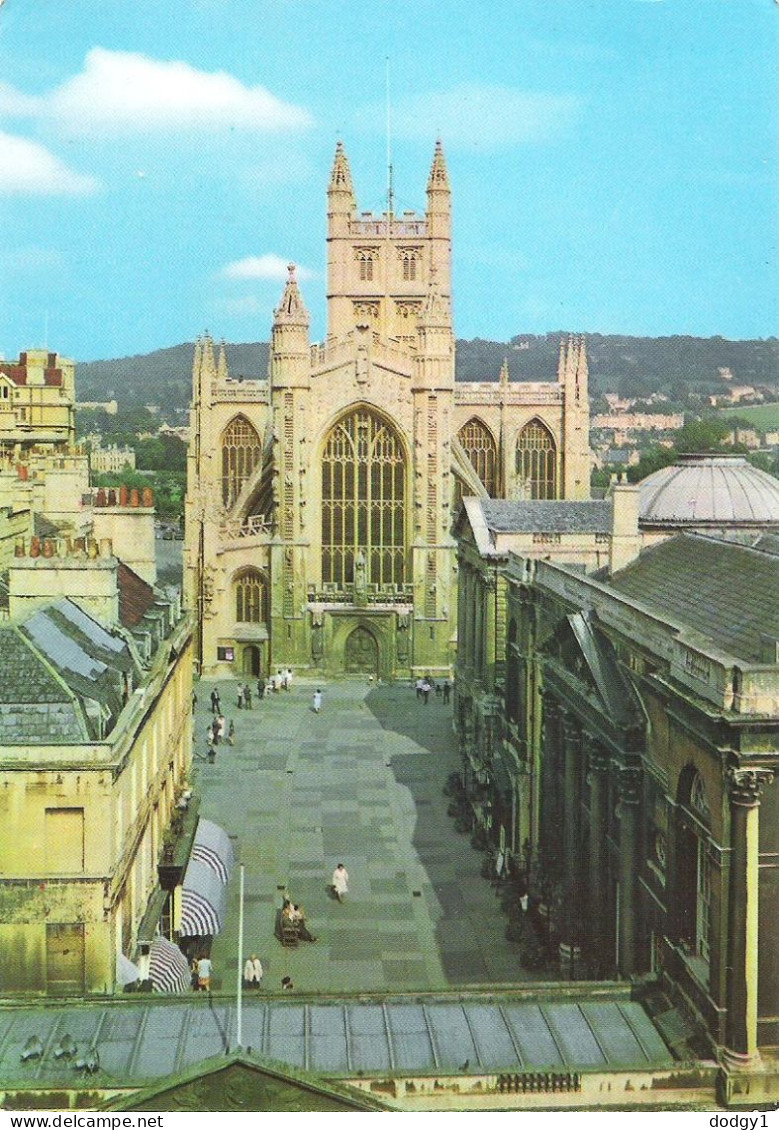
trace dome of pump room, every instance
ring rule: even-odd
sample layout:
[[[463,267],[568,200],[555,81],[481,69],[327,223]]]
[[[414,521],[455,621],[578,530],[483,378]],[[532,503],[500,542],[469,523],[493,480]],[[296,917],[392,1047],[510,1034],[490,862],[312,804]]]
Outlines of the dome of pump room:
[[[717,454],[690,454],[680,456],[675,463],[655,472],[640,482],[640,520],[643,525],[741,525],[751,527],[779,524],[779,480],[750,464],[743,455]]]

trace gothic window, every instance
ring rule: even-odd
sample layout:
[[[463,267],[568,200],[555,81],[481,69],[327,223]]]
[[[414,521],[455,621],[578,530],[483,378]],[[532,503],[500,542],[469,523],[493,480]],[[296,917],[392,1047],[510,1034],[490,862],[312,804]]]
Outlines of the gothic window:
[[[342,588],[354,582],[354,560],[360,549],[365,557],[367,583],[373,585],[402,584],[404,580],[405,552],[405,463],[399,436],[392,426],[367,408],[358,408],[341,419],[332,430],[326,442],[322,462],[322,581]]]
[[[240,416],[233,420],[223,434],[222,441],[222,497],[224,505],[229,508],[234,504],[244,485],[260,462],[262,451],[260,438],[256,430],[245,417]]]
[[[242,573],[235,582],[236,623],[263,623],[267,621],[267,589],[264,577],[257,570],[250,569]]]
[[[458,437],[471,463],[490,497],[495,497],[497,485],[496,478],[497,454],[496,445],[488,429],[477,419],[473,418],[458,432]]]
[[[533,420],[524,427],[518,437],[516,452],[516,471],[519,478],[525,486],[526,496],[534,500],[554,500],[557,496],[556,473],[556,462],[557,454],[554,440],[548,429],[539,420]]]
[[[360,281],[374,281],[374,264],[376,257],[376,252],[370,249],[365,250],[359,250],[354,254],[357,260],[359,277]]]

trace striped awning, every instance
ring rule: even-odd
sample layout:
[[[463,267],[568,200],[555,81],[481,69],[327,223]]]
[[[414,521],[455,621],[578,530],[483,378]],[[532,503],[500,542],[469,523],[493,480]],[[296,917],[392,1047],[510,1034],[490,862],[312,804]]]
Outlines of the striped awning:
[[[228,883],[234,863],[234,855],[233,846],[226,832],[218,825],[210,821],[201,818],[198,824],[190,858],[201,862],[212,868],[224,884]]]
[[[150,960],[149,975],[154,992],[181,993],[191,990],[191,977],[187,959],[177,946],[162,936],[158,936],[152,941],[149,953]]]
[[[191,857],[185,874],[182,887],[181,916],[179,932],[181,936],[213,936],[220,932],[224,923],[227,903],[227,889],[211,866]]]
[[[140,980],[141,972],[138,966],[131,961],[123,954],[120,951],[117,955],[116,983],[122,987]]]

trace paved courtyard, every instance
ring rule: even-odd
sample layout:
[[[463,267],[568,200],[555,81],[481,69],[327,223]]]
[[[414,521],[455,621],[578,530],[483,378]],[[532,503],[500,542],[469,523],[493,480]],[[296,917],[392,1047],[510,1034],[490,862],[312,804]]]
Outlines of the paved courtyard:
[[[426,707],[406,684],[372,687],[357,679],[324,685],[324,705],[319,716],[311,709],[314,686],[296,681],[291,692],[275,694],[249,711],[237,709],[237,681],[199,683],[195,725],[195,779],[203,816],[220,824],[234,840],[237,858],[245,867],[244,954],[256,951],[264,963],[266,988],[279,989],[281,977],[289,974],[299,990],[324,992],[438,989],[469,984],[513,983],[530,979],[519,965],[517,946],[505,939],[506,922],[493,888],[479,873],[483,857],[455,829],[442,788],[457,763],[450,707],[432,696]],[[239,900],[238,867],[230,883],[227,924],[214,943],[215,988],[233,989],[236,977]],[[317,942],[284,949],[274,933],[283,890],[304,907]],[[212,686],[218,686],[224,715],[236,725],[235,746],[221,744],[214,765],[204,760]],[[342,905],[332,898],[328,887],[336,863],[344,862],[350,875],[350,895]]]

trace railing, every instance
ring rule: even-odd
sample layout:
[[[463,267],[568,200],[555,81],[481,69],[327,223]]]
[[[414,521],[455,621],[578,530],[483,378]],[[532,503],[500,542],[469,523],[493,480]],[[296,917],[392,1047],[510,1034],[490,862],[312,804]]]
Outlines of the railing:
[[[509,385],[501,385],[497,382],[456,382],[454,389],[454,398],[456,403],[475,404],[492,404],[501,401],[510,405],[537,404],[561,404],[563,397],[562,387],[554,381],[548,382],[516,382]]]
[[[272,531],[272,525],[264,515],[254,515],[249,517],[242,522],[234,521],[224,523],[221,529],[221,533],[224,540],[231,541],[263,535],[270,535]]]
[[[413,585],[400,585],[372,586],[368,585],[368,590],[361,599],[361,603],[369,605],[408,605],[413,604]],[[344,605],[351,606],[355,604],[353,588],[323,587],[319,589],[309,588],[307,596],[309,604],[336,605]]]
[[[270,398],[268,380],[247,380],[242,382],[232,382],[226,384],[213,381],[211,387],[211,397],[214,402],[231,402],[238,401],[242,402],[269,403]]]

